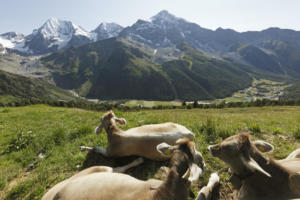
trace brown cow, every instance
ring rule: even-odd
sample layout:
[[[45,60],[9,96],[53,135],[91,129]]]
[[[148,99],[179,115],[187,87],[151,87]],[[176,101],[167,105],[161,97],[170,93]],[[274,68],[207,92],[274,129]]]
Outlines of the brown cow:
[[[97,170],[90,173],[81,173],[81,175],[76,175],[65,181],[54,186],[55,190],[51,189],[55,193],[54,198],[46,198],[48,194],[47,192],[43,198],[43,200],[186,200],[189,192],[190,180],[196,181],[203,170],[201,169],[202,163],[201,158],[199,158],[195,151],[194,143],[186,139],[179,139],[174,146],[163,143],[157,146],[158,151],[166,156],[170,156],[170,164],[171,166],[165,181],[153,180],[142,181],[128,175],[120,173],[111,173],[115,171],[108,167],[108,170],[100,171]]]
[[[289,156],[286,159],[277,161],[271,158],[267,158],[256,148],[255,144],[251,142],[247,133],[242,133],[228,138],[218,145],[213,145],[209,146],[209,150],[212,155],[218,157],[229,165],[236,179],[238,184],[234,186],[239,189],[238,196],[239,200],[246,200],[259,199],[263,200],[272,199],[277,199],[300,198],[300,159],[297,154],[298,150],[295,151]]]
[[[188,138],[193,141],[194,137],[194,134],[184,126],[174,123],[169,122],[160,124],[146,125],[134,128],[129,129],[125,131],[122,130],[117,127],[116,123],[123,125],[126,123],[126,119],[116,117],[112,111],[108,111],[101,119],[100,124],[95,130],[95,133],[98,135],[102,130],[104,128],[107,134],[108,146],[105,150],[101,147],[97,146],[93,149],[97,152],[105,156],[112,157],[120,157],[125,156],[136,155],[144,157],[153,160],[166,160],[170,158],[161,154],[155,149],[157,145],[164,142],[173,146],[177,140],[181,138]],[[81,150],[92,150],[93,148],[89,147],[81,146]]]

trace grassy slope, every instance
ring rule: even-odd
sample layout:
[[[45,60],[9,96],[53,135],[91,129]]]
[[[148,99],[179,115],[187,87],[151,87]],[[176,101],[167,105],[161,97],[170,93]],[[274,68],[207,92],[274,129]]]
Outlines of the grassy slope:
[[[260,49],[254,46],[250,45],[244,45],[238,49],[238,53],[248,62],[257,68],[267,72],[275,73],[276,74],[283,74],[284,72],[281,68],[280,64],[279,63],[274,56],[270,55],[269,55]]]
[[[276,53],[278,61],[289,75],[293,77],[299,78],[300,68],[299,70],[300,60],[300,50],[299,46],[297,46],[291,43],[287,43],[280,41],[267,41],[263,43],[264,48],[271,50]]]
[[[174,99],[169,82],[165,76],[151,61],[151,56],[124,40],[119,38],[113,38],[101,41],[91,44],[74,48],[64,51],[58,51],[42,59],[47,66],[58,71],[55,75],[54,78],[58,86],[69,89],[77,89],[79,94],[90,98],[111,99],[152,99],[169,100]]]
[[[115,159],[106,159],[100,156],[87,154],[86,152],[80,152],[78,146],[83,145],[93,146],[98,145],[105,147],[107,143],[105,134],[96,137],[93,131],[94,127],[98,125],[99,118],[103,113],[94,112],[77,109],[58,108],[41,105],[24,107],[0,109],[0,157],[0,199],[31,199],[39,199],[52,186],[80,170],[93,164],[114,166],[123,165],[133,158]],[[216,135],[226,136],[242,129],[261,129],[262,133],[258,133],[255,137],[262,138],[275,145],[276,149],[273,155],[277,158],[282,158],[294,149],[300,146],[300,141],[295,139],[292,134],[300,128],[300,107],[266,107],[262,108],[235,108],[218,110],[214,109],[198,110],[157,110],[133,112],[115,112],[117,116],[127,118],[128,124],[124,129],[146,124],[172,121],[184,125],[195,133],[197,147],[204,155],[208,168],[204,177],[200,179],[199,183],[193,186],[195,193],[200,186],[206,184],[210,172],[224,168],[224,163],[210,156],[206,150],[209,143],[214,143],[222,139]],[[129,171],[128,173],[142,179],[152,178],[154,173],[163,163],[148,161],[138,167]],[[221,190],[230,190],[229,184],[225,182],[227,175],[226,170],[221,170],[222,184]],[[208,124],[215,124],[216,133],[208,137],[209,128],[205,128]],[[46,157],[42,159],[37,157],[40,153]],[[277,135],[272,134],[274,131]]]
[[[281,99],[286,100],[300,100],[300,82],[297,82],[295,83],[291,86],[287,88],[284,90],[284,94],[281,98]]]
[[[232,63],[223,61],[209,57],[183,43],[183,44],[177,46],[186,54],[178,60],[167,62],[163,64],[163,69],[168,75],[177,93],[177,96],[181,99],[188,100],[211,99],[220,98],[230,96],[233,92],[251,85],[251,80],[250,76],[239,68],[239,66]]]
[[[46,100],[53,99],[57,99],[70,100],[75,99],[71,93],[62,89],[61,89],[49,84],[34,78],[24,77],[19,75],[13,74],[6,72],[0,70],[0,93],[1,97],[0,98],[0,102],[4,103],[12,102],[20,98],[33,98]]]
[[[171,100],[178,99],[188,100],[211,99],[218,97],[224,97],[231,94],[239,89],[247,87],[251,82],[250,76],[245,72],[240,69],[237,65],[205,56],[198,51],[184,44],[178,46],[186,55],[178,59],[160,64],[153,63],[153,55],[152,55],[120,38],[112,38],[91,44],[74,48],[64,51],[58,51],[42,59],[46,66],[57,71],[54,78],[58,86],[70,89],[74,89],[78,90],[79,94],[90,98],[111,99]]]

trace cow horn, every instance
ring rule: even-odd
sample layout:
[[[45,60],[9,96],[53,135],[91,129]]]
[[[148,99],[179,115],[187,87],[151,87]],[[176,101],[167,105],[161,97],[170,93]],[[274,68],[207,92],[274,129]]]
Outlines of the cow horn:
[[[191,172],[190,168],[188,168],[184,175],[183,174],[182,178],[188,180],[190,176],[190,170]]]
[[[256,171],[256,170],[260,172],[269,177],[271,177],[271,175],[263,169],[262,168],[254,159],[250,157],[250,158],[251,159],[247,160],[242,156],[241,155],[241,159],[243,163],[244,163],[246,167],[252,171]]]

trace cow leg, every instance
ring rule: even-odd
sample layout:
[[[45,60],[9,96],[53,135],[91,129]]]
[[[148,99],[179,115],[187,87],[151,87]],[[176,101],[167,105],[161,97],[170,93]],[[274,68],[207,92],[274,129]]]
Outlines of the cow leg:
[[[108,157],[109,155],[105,149],[99,146],[96,146],[92,149],[97,153],[99,153],[104,156]]]
[[[143,163],[144,159],[140,157],[141,158],[139,158],[128,164],[124,166],[120,167],[113,168],[113,172],[122,173],[131,168],[139,165],[142,163]]]
[[[196,199],[197,200],[211,200],[212,198],[212,194],[214,189],[219,185],[220,179],[217,173],[212,173],[214,174],[211,174],[208,184],[200,190]]]
[[[93,150],[97,153],[99,153],[104,156],[109,157],[109,155],[105,149],[99,146],[95,146],[94,148],[85,146],[80,146],[80,150],[83,151],[91,151]]]
[[[80,146],[80,150],[83,151],[90,151],[94,149],[91,147],[84,146]]]

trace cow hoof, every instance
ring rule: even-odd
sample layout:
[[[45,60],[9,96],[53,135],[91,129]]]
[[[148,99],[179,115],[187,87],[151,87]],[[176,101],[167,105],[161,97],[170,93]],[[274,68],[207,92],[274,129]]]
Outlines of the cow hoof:
[[[80,146],[80,151],[85,151],[86,149],[86,147],[84,146]]]

